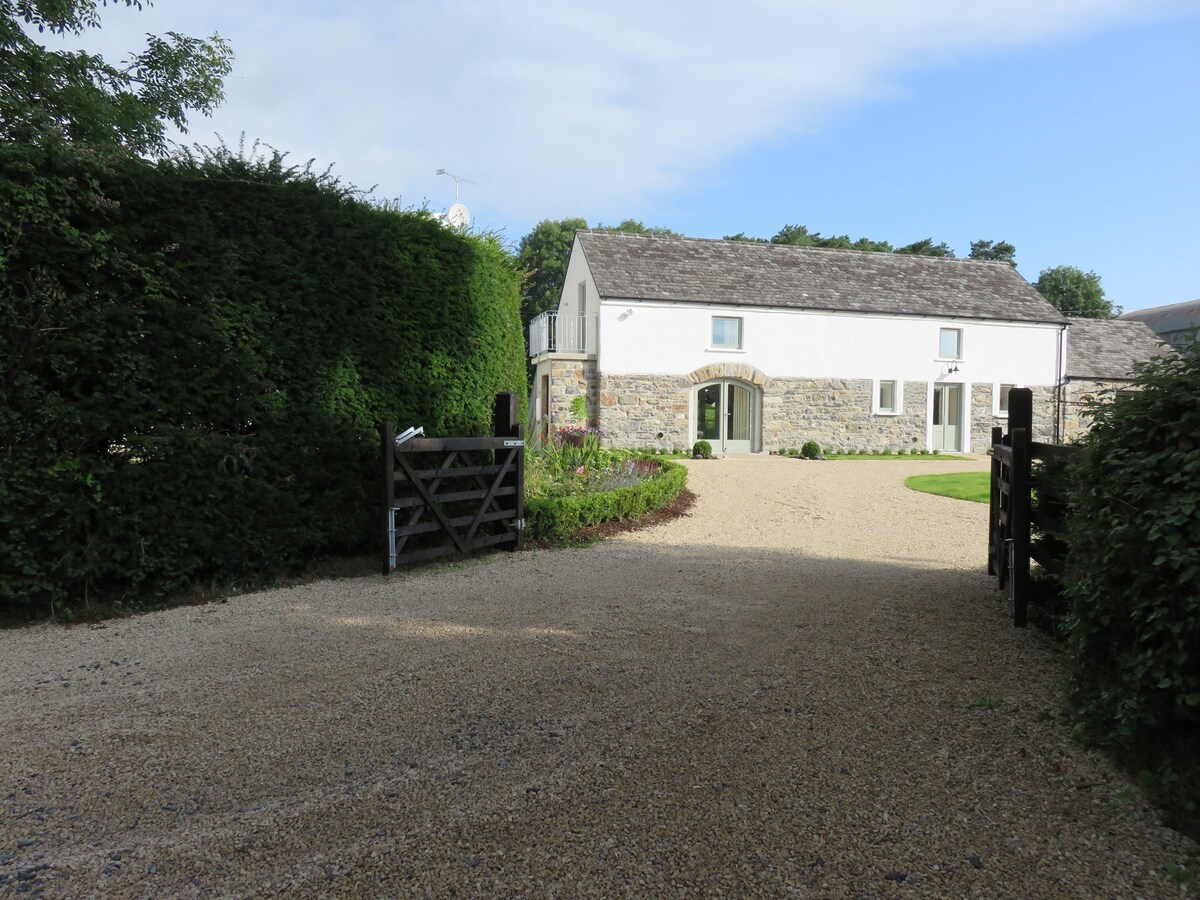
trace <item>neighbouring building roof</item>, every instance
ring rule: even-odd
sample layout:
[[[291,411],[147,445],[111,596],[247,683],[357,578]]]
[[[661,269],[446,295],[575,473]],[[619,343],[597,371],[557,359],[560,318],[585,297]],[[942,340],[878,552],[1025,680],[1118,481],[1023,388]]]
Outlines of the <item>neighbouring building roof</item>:
[[[1171,351],[1151,329],[1142,322],[1069,317],[1067,335],[1066,372],[1067,378],[1088,378],[1118,380],[1131,378],[1134,365]]]
[[[1193,332],[1200,327],[1200,299],[1190,301],[1133,311],[1120,316],[1121,320],[1143,322],[1158,334],[1166,337],[1182,332]]]
[[[628,300],[684,301],[697,303],[970,318],[994,320],[1063,323],[1063,316],[1007,263],[914,256],[889,253],[810,248],[734,241],[640,236],[621,233],[579,232],[578,237],[601,297]]]

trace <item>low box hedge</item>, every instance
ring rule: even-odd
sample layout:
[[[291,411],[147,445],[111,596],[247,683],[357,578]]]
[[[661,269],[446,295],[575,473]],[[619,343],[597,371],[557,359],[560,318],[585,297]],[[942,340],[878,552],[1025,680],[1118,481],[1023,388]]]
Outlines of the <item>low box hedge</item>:
[[[568,542],[573,534],[583,528],[609,521],[638,517],[674,501],[686,487],[687,468],[678,463],[662,459],[660,473],[635,485],[604,492],[560,497],[534,497],[526,499],[525,507],[528,535],[532,540],[560,544]]]

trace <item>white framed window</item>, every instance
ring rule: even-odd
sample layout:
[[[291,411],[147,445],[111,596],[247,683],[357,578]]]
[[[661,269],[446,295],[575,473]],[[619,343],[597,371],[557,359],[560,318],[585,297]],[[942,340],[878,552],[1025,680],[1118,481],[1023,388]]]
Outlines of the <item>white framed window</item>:
[[[903,409],[903,399],[902,395],[903,381],[882,379],[874,381],[873,413],[880,415],[899,415]]]
[[[939,334],[939,359],[954,360],[963,360],[962,352],[963,346],[961,329],[951,328],[941,328]]]
[[[578,304],[578,309],[577,314],[582,316],[587,314],[587,288],[586,281],[580,281],[577,288]]]
[[[993,385],[993,394],[994,402],[993,414],[998,417],[1008,417],[1008,408],[1009,392],[1019,385],[1004,383]]]
[[[742,319],[738,317],[723,317],[713,316],[712,321],[712,340],[711,347],[715,349],[738,350],[742,349]]]

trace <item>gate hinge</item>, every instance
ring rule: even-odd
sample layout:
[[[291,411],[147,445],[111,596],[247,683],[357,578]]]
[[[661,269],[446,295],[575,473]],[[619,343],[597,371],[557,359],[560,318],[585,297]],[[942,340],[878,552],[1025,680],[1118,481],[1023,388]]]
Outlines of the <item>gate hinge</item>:
[[[515,530],[520,531],[524,530],[526,526],[526,521],[524,518],[513,520],[513,526]]]

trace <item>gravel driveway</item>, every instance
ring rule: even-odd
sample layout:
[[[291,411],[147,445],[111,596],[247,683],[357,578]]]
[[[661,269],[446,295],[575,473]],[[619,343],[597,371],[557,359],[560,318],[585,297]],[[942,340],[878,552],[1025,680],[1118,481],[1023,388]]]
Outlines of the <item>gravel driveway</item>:
[[[0,893],[58,896],[810,896],[1181,897],[1165,870],[1195,847],[1166,828],[1103,759],[1072,744],[1060,712],[1061,652],[1040,633],[1013,630],[984,567],[985,507],[905,490],[903,477],[920,472],[982,469],[985,462],[807,462],[761,457],[691,463],[690,486],[699,498],[690,516],[581,549],[505,554],[407,574],[315,583],[88,627],[0,631],[0,769]]]

